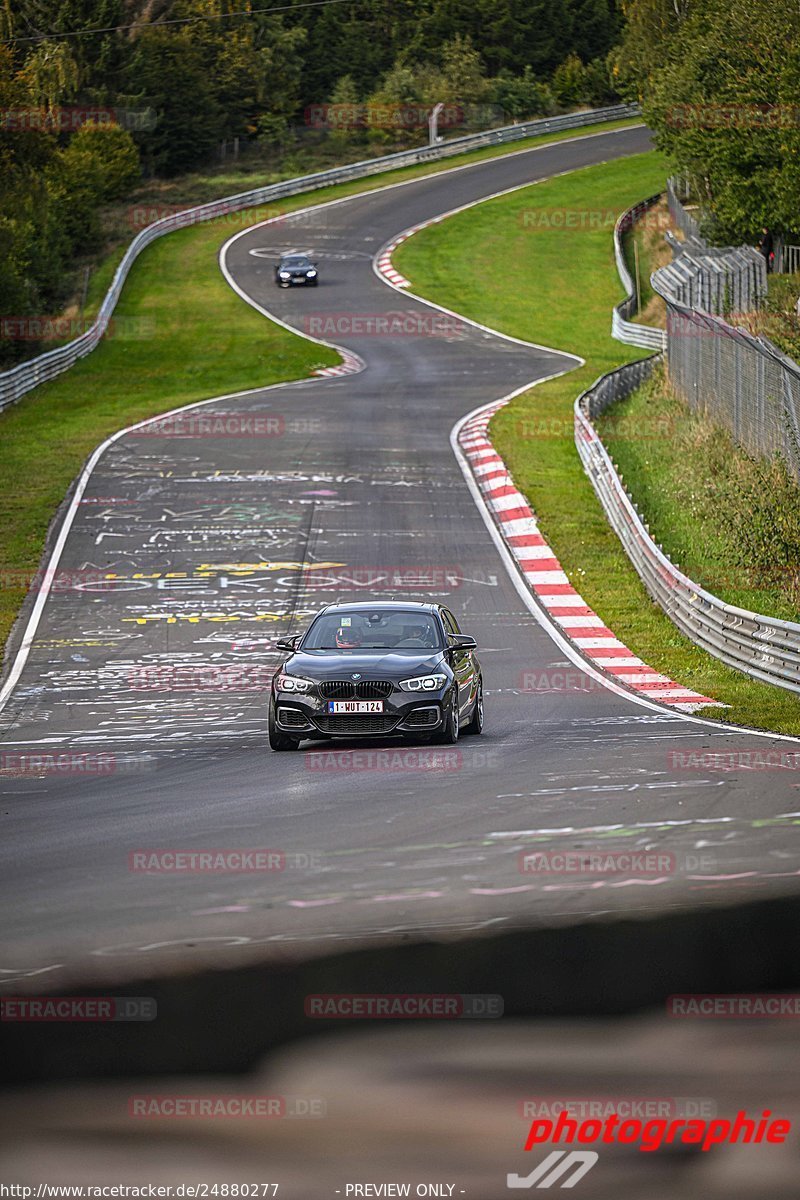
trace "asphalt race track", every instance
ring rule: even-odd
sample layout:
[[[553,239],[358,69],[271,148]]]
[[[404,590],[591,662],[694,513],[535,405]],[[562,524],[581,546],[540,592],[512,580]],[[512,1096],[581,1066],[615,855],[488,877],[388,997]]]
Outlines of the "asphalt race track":
[[[671,750],[789,746],[779,739],[728,731],[616,694],[580,673],[521,601],[450,447],[451,429],[470,410],[572,365],[569,356],[513,342],[452,318],[388,287],[372,269],[379,249],[407,227],[501,190],[648,148],[648,132],[640,127],[565,141],[433,176],[248,230],[227,247],[226,266],[242,295],[294,328],[349,349],[366,364],[359,373],[268,388],[194,408],[185,420],[125,433],[102,454],[79,495],[58,566],[71,582],[47,595],[20,678],[0,715],[4,761],[46,751],[72,754],[86,768],[69,773],[6,770],[2,778],[2,907],[6,922],[0,980],[16,989],[197,961],[225,965],[364,942],[512,927],[771,894],[795,886],[800,801],[791,771],[686,771],[670,766]],[[271,754],[266,745],[266,686],[277,661],[275,638],[297,629],[326,601],[365,597],[444,598],[478,640],[487,686],[487,728],[482,739],[463,738],[441,768],[429,770],[423,752],[391,770],[341,750],[376,750],[376,744],[337,744],[333,759],[322,742],[294,754]],[[518,867],[520,849],[533,844],[540,849],[656,850],[671,857],[671,868],[655,879],[624,872],[600,879],[523,876]],[[149,848],[199,850],[236,847],[278,849],[284,869],[273,872],[156,874],[131,869],[131,854]],[[320,262],[320,287],[278,291],[271,272],[279,250],[308,247]],[[530,690],[529,679],[570,669],[572,689]],[[376,317],[405,313],[400,334],[373,333]],[[227,435],[207,436],[198,420],[225,413]]]

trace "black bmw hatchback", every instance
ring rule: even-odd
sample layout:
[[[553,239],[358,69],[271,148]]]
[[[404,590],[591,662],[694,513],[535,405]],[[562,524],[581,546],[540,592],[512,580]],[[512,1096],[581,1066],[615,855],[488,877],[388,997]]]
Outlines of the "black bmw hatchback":
[[[285,287],[296,285],[312,286],[316,287],[318,283],[318,276],[317,263],[313,262],[307,255],[300,253],[283,254],[275,269],[275,278],[278,286]]]
[[[398,734],[410,739],[454,743],[462,732],[481,733],[483,725],[483,682],[474,639],[462,633],[452,613],[442,605],[405,602],[379,602],[329,605],[316,616],[304,635],[279,640],[278,648],[290,653],[273,678],[268,722],[270,747],[275,751],[296,749],[301,740]]]

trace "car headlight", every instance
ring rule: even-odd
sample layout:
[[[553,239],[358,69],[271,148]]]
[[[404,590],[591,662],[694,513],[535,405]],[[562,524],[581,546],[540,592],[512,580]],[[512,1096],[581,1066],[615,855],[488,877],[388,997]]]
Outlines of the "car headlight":
[[[316,277],[317,273],[317,271],[313,269],[307,271],[306,276],[308,278],[312,278]]]
[[[314,681],[302,677],[281,673],[276,680],[276,685],[279,690],[286,692],[294,692],[307,693],[311,691],[315,685]]]
[[[437,690],[443,687],[447,681],[448,676],[438,673],[411,678],[400,682],[399,687],[404,690],[411,691],[428,691]]]
[[[282,279],[288,279],[292,276],[290,276],[290,272],[286,271],[280,271],[278,276]]]

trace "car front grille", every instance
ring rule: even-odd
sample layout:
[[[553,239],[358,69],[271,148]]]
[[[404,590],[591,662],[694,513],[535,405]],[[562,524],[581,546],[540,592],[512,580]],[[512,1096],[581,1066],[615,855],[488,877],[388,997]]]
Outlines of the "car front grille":
[[[359,735],[364,734],[377,734],[390,732],[397,726],[399,719],[397,715],[353,715],[349,716],[315,716],[315,723],[320,731],[326,733]]]
[[[319,684],[319,690],[321,695],[328,698],[349,699],[354,696],[354,686],[352,682],[341,680],[331,680]]]
[[[393,684],[389,681],[383,681],[378,680],[359,682],[356,686],[356,693],[359,698],[384,698],[389,696],[393,690]]]
[[[357,698],[366,699],[386,698],[393,692],[393,684],[389,681],[378,680],[372,681],[364,681],[356,683],[346,680],[331,680],[323,682],[319,686],[320,694],[326,698],[337,699],[352,699]]]

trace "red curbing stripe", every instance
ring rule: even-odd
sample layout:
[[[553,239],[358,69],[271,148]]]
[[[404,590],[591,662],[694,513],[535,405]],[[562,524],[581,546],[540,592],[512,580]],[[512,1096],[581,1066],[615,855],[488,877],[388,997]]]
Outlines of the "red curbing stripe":
[[[563,616],[574,616],[587,617],[597,615],[589,607],[584,605],[572,607],[568,606],[547,604],[549,614],[556,618]]]
[[[660,675],[635,655],[605,626],[563,624],[558,618],[598,618],[568,580],[557,557],[536,558],[517,553],[527,547],[547,547],[547,542],[536,526],[533,512],[522,494],[513,486],[506,465],[488,437],[489,420],[509,401],[501,400],[471,417],[459,431],[459,444],[473,471],[474,479],[529,587],[557,623],[562,635],[572,641],[584,656],[611,678],[644,697],[649,693],[663,705],[689,712],[709,705],[720,706],[718,702],[662,677],[661,681],[650,683],[626,681],[626,675]],[[437,218],[417,225],[385,248],[378,261],[379,272],[400,286],[412,286],[404,277],[392,278],[396,273],[391,265],[391,253],[404,238],[435,222]],[[535,528],[522,533],[512,531],[512,523],[520,520],[530,521]],[[577,597],[578,603],[572,605],[551,603],[555,599],[566,596]],[[674,697],[660,696],[656,693],[670,690],[683,691],[685,695]],[[603,665],[603,659],[630,659],[631,663]],[[516,496],[520,505],[507,507],[502,503]],[[501,482],[493,489],[490,482],[509,476],[509,484]],[[482,474],[476,469],[490,464],[493,470]],[[612,644],[606,646],[594,644],[606,639]]]
[[[621,657],[625,654],[633,656],[631,651],[626,648],[623,652],[617,647],[593,647],[585,650],[586,655],[590,658],[617,657]]]
[[[510,534],[507,538],[509,545],[513,548],[524,548],[526,547],[548,545],[541,534]]]
[[[539,530],[520,533],[510,532],[510,523],[523,518],[535,525],[535,517],[530,507],[511,481],[506,465],[486,434],[489,416],[484,413],[468,422],[461,430],[459,442],[475,474],[475,479],[528,585],[557,624],[563,636],[569,638],[585,656],[608,675],[637,694],[654,699],[665,706],[685,711],[691,711],[717,702],[681,685],[649,667],[618,640],[612,630],[601,624],[571,624],[575,619],[598,620],[597,615],[565,578],[560,562],[552,552],[545,558],[525,555],[526,548],[550,548]],[[606,667],[603,660],[630,660],[622,664],[610,661]],[[644,682],[643,676],[657,676],[650,682]],[[657,694],[671,691],[679,692],[676,696]],[[489,465],[492,469],[481,474],[479,469]],[[574,603],[564,603],[568,596]],[[513,504],[516,496],[520,504]]]
[[[528,506],[505,510],[498,514],[501,523],[522,518],[533,518],[532,510]]]

